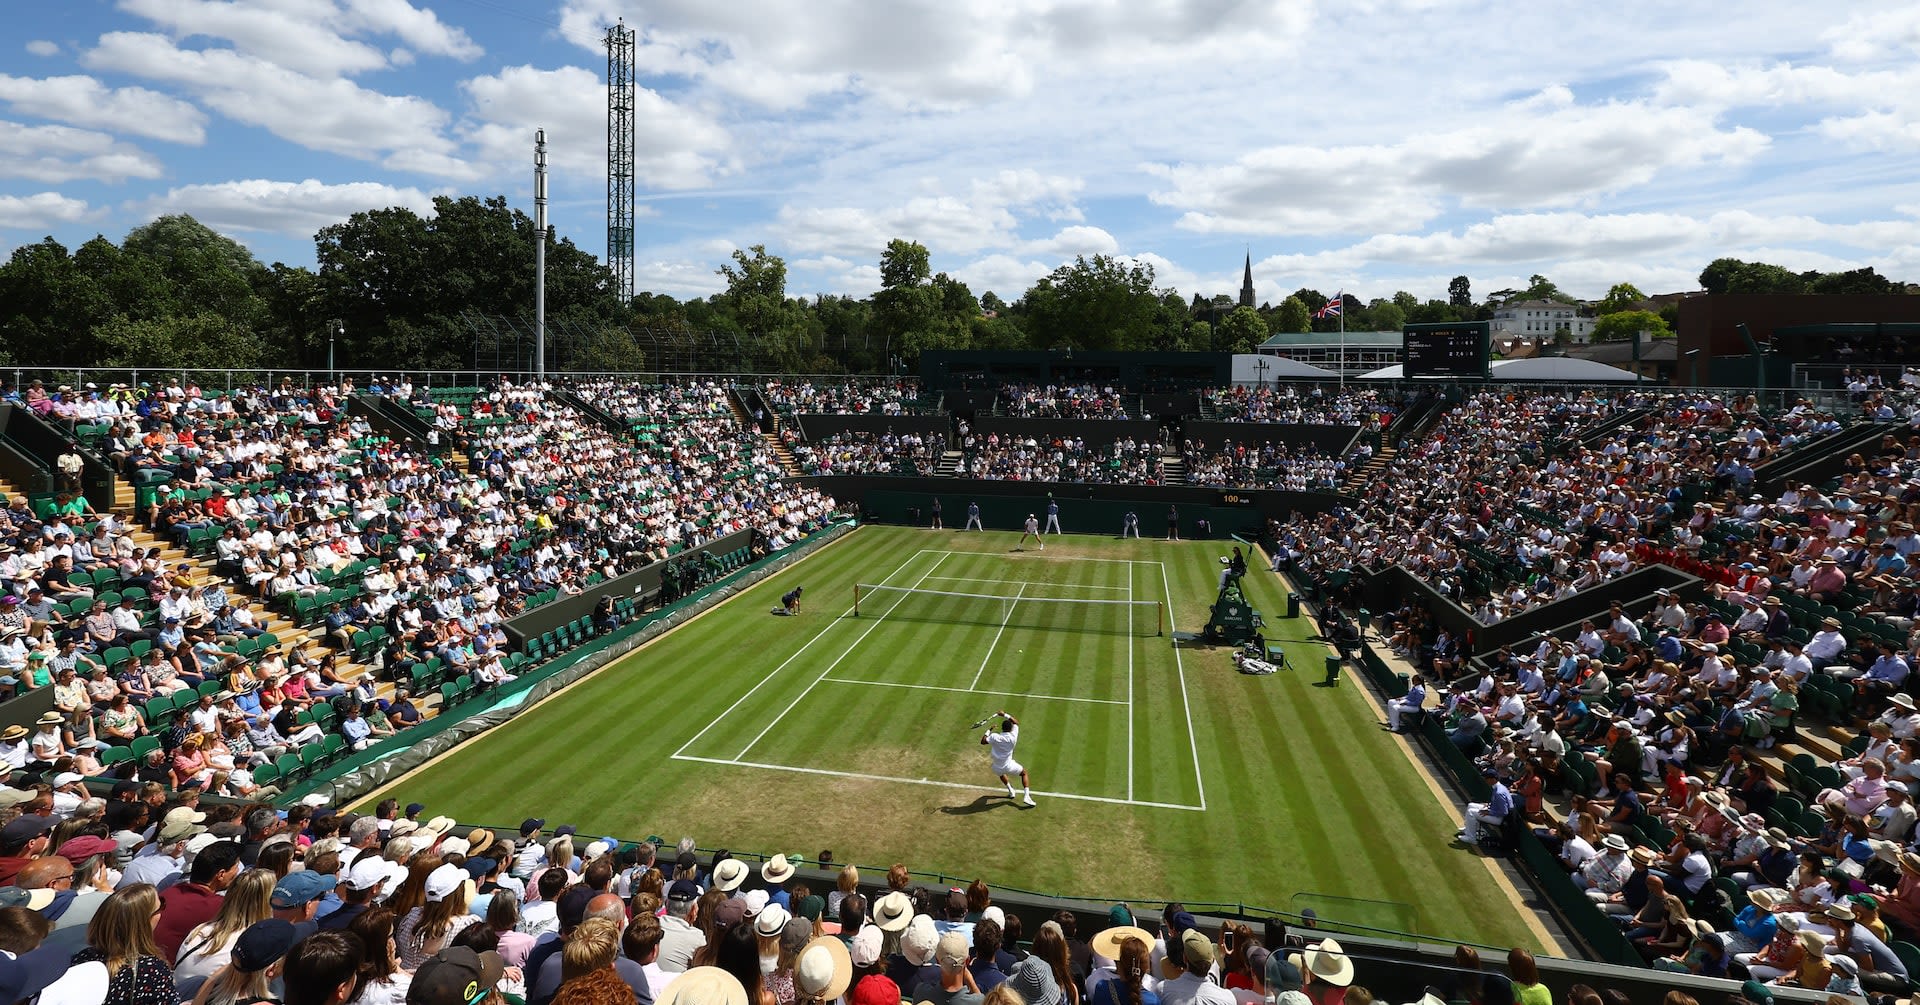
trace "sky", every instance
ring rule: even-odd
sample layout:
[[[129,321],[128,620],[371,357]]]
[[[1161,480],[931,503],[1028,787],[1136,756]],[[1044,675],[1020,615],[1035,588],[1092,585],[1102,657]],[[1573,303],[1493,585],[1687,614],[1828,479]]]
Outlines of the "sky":
[[[429,212],[434,195],[502,195],[531,215],[533,131],[548,132],[553,226],[588,252],[605,255],[605,30],[619,18],[636,32],[637,289],[688,297],[715,292],[730,251],[760,243],[789,263],[789,294],[873,292],[885,242],[902,237],[928,246],[934,267],[1010,300],[1075,255],[1109,254],[1152,264],[1161,285],[1189,294],[1238,293],[1243,256],[1251,253],[1258,299],[1276,303],[1295,288],[1444,299],[1450,276],[1469,275],[1477,298],[1543,273],[1575,297],[1598,298],[1619,281],[1652,293],[1697,289],[1700,268],[1722,255],[1823,271],[1872,266],[1895,279],[1920,280],[1920,4],[1746,2],[1732,18],[1725,3],[1419,0],[474,0],[67,0],[0,5],[0,254],[50,235],[73,248],[98,233],[115,240],[157,215],[185,213],[246,243],[263,261],[312,266],[314,231],[360,210],[401,205]]]

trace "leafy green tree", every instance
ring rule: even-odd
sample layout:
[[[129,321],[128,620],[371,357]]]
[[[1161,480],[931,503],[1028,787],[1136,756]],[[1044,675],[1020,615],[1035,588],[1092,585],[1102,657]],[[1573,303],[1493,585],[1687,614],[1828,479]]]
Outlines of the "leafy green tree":
[[[238,322],[210,311],[137,320],[119,314],[98,327],[93,335],[101,350],[100,365],[115,367],[194,368],[253,368],[267,361],[267,348],[255,333]]]
[[[1470,310],[1474,305],[1469,277],[1463,275],[1459,275],[1450,280],[1448,287],[1448,304],[1457,311]]]
[[[1564,301],[1569,300],[1551,280],[1541,274],[1530,275],[1528,288],[1521,293],[1519,300],[1545,300]]]
[[[1187,329],[1183,338],[1181,348],[1196,351],[1211,351],[1214,347],[1214,327],[1208,321],[1194,321]]]
[[[1238,353],[1251,353],[1269,336],[1267,323],[1253,307],[1240,306],[1230,313],[1221,323],[1215,332],[1214,342],[1217,349]]]
[[[1897,285],[1885,277],[1879,275],[1872,266],[1865,268],[1835,273],[1815,274],[1810,283],[1810,292],[1831,295],[1887,295],[1901,292]]]
[[[1399,331],[1406,323],[1406,312],[1397,304],[1390,301],[1378,300],[1369,306],[1370,328],[1376,331]]]
[[[1419,301],[1412,293],[1403,290],[1395,292],[1391,299],[1392,304],[1400,308],[1403,317],[1418,307]]]
[[[1033,348],[1060,348],[1134,350],[1148,347],[1160,312],[1160,299],[1154,288],[1154,269],[1143,261],[1129,264],[1107,255],[1097,255],[1090,259],[1082,255],[1043,278],[1023,296],[1019,306]]]
[[[1417,306],[1407,314],[1407,322],[1415,324],[1440,323],[1463,320],[1461,314],[1450,302],[1434,299]],[[1476,311],[1472,304],[1468,304],[1465,309],[1470,312]]]
[[[1306,303],[1297,295],[1290,295],[1279,305],[1272,325],[1273,331],[1281,333],[1305,333],[1311,330],[1311,312]]]
[[[1808,278],[1777,265],[1756,262],[1751,263],[1731,258],[1721,258],[1715,260],[1704,269],[1699,278],[1703,289],[1712,294],[1802,294],[1810,291],[1810,283]]]
[[[1673,331],[1659,314],[1643,310],[1615,312],[1598,318],[1591,337],[1594,342],[1630,340],[1636,332],[1645,331],[1650,338],[1672,337]]]
[[[1601,316],[1626,310],[1633,304],[1644,301],[1648,298],[1637,287],[1630,283],[1618,283],[1611,286],[1606,295],[1596,306],[1596,314]]]

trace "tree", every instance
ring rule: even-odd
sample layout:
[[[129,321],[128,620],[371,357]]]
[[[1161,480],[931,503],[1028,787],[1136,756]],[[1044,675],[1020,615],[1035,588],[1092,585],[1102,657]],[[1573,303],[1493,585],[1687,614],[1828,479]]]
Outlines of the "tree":
[[[1836,273],[1816,274],[1810,283],[1810,291],[1817,294],[1840,295],[1887,295],[1901,292],[1897,285],[1890,280],[1877,274],[1875,269],[1870,266],[1865,268]]]
[[[1715,259],[1704,269],[1699,278],[1703,289],[1712,294],[1801,294],[1809,292],[1809,279],[1783,267],[1766,263],[1752,263],[1730,258]]]
[[[1220,350],[1238,353],[1252,353],[1269,335],[1267,323],[1253,307],[1239,306],[1225,317],[1214,333],[1215,347]]]
[[[1606,295],[1595,307],[1596,313],[1601,316],[1626,310],[1632,305],[1648,299],[1637,287],[1630,283],[1618,283],[1611,286]]]
[[[1376,301],[1369,307],[1370,325],[1374,331],[1400,331],[1406,323],[1406,313],[1398,304],[1388,301]]]
[[[1535,274],[1529,277],[1529,287],[1521,293],[1518,299],[1523,300],[1540,300],[1563,301],[1568,299],[1551,280],[1541,274]]]
[[[187,368],[251,368],[262,364],[266,358],[266,347],[253,332],[236,321],[208,310],[191,314],[139,319],[118,315],[96,329],[94,337],[101,350],[100,365],[112,367]]]
[[[1650,338],[1672,337],[1673,331],[1659,314],[1643,310],[1614,312],[1599,318],[1592,333],[1592,341],[1629,341],[1637,332],[1646,331]]]
[[[1080,255],[1073,263],[1059,267],[1026,292],[1018,305],[1034,348],[1059,348],[1133,350],[1146,348],[1158,326],[1161,300],[1154,288],[1154,269],[1145,262],[1126,263],[1110,256],[1097,255],[1090,259]]]
[[[1463,311],[1471,309],[1473,305],[1470,280],[1466,275],[1459,275],[1450,280],[1448,287],[1448,304],[1457,311]]]
[[[1298,295],[1290,295],[1283,301],[1276,312],[1272,327],[1273,331],[1283,333],[1305,333],[1311,330],[1311,311]]]

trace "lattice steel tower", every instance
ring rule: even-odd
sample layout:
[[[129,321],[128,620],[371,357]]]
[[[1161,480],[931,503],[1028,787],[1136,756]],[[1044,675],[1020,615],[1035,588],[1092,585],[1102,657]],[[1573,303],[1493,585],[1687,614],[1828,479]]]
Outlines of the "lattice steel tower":
[[[605,40],[607,55],[607,262],[614,274],[617,292],[626,300],[631,300],[634,290],[635,174],[634,135],[635,87],[634,34],[622,21],[608,30]]]

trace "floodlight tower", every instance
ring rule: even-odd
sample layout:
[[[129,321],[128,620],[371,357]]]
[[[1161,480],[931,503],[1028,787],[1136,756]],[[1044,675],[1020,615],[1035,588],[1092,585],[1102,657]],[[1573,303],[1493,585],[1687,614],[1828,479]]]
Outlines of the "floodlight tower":
[[[607,262],[614,275],[617,293],[626,301],[632,300],[634,286],[635,174],[634,133],[635,89],[634,34],[622,21],[608,30],[605,40],[607,52]]]
[[[544,129],[537,129],[534,154],[535,252],[536,278],[535,303],[535,374],[537,380],[544,380],[546,374],[545,361],[546,326],[545,287],[546,279],[545,247],[548,235],[547,154]]]

